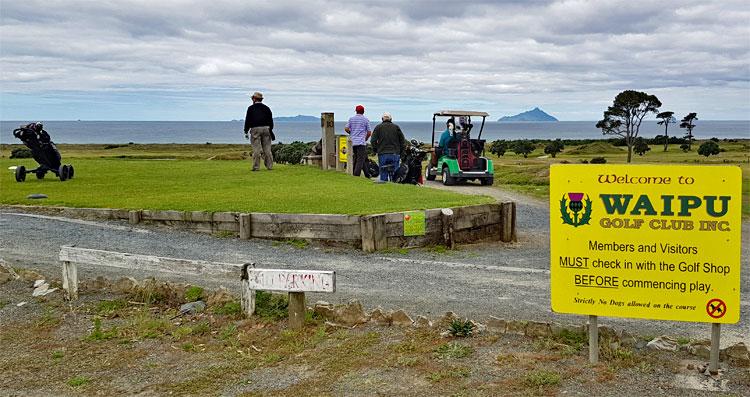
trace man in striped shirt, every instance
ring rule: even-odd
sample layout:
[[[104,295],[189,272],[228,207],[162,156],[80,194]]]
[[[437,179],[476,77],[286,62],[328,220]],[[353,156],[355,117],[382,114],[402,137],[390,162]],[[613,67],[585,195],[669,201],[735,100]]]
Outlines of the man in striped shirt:
[[[356,114],[349,119],[344,130],[350,135],[350,140],[352,143],[354,167],[353,170],[354,176],[359,176],[363,170],[367,159],[366,142],[370,137],[372,133],[369,121],[364,115],[364,105],[357,105],[355,109]],[[368,176],[366,169],[365,176]]]

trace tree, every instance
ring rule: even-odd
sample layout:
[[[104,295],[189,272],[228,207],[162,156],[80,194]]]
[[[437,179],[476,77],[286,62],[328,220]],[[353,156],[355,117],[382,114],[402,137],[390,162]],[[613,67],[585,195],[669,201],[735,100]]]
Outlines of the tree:
[[[514,153],[518,154],[522,154],[525,159],[529,154],[534,151],[535,147],[532,143],[527,140],[520,140],[515,142],[512,149]]]
[[[658,113],[656,117],[662,120],[657,123],[665,126],[665,131],[664,138],[665,136],[664,145],[664,151],[667,151],[669,142],[668,129],[669,124],[675,124],[676,120],[673,116],[674,112],[668,111]]]
[[[646,152],[651,150],[651,149],[646,142],[642,137],[639,137],[635,139],[633,147],[633,151],[637,154],[641,156],[643,156]]]
[[[709,140],[700,145],[698,152],[699,155],[703,155],[707,157],[711,155],[718,155],[721,151],[720,147],[716,142]]]
[[[557,153],[559,153],[564,149],[564,145],[560,139],[557,139],[547,144],[544,150],[545,155],[546,154],[550,154],[553,158],[555,158]]]
[[[638,136],[640,127],[644,117],[650,113],[656,113],[662,104],[656,96],[642,92],[630,90],[626,90],[618,94],[615,98],[612,105],[603,113],[603,119],[597,122],[596,127],[602,130],[603,135],[615,135],[624,138],[628,151],[627,162],[630,163],[632,158],[633,143]]]
[[[694,121],[698,119],[697,114],[693,112],[688,114],[682,119],[679,127],[686,129],[686,136],[683,138],[687,140],[687,151],[691,150],[691,146],[694,140],[693,136],[692,131],[695,126]]]
[[[497,140],[492,142],[490,146],[490,152],[498,156],[504,156],[505,153],[508,149],[508,143],[504,140]]]

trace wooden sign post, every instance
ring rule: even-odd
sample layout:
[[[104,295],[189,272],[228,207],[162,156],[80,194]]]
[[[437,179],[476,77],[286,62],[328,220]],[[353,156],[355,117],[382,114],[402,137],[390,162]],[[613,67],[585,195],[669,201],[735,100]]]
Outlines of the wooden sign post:
[[[337,155],[336,150],[337,142],[336,142],[334,118],[334,113],[321,113],[322,143],[322,170],[336,169],[336,159]]]

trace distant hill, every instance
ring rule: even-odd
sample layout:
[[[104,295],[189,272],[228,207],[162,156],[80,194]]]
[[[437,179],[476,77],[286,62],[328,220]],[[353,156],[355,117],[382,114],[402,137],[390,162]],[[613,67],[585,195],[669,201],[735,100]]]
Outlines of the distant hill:
[[[534,109],[512,116],[505,116],[498,119],[498,122],[556,122],[559,120],[536,107]]]
[[[279,117],[275,117],[274,119],[275,121],[290,122],[316,122],[320,121],[320,118],[314,116],[304,115],[296,115],[298,116]]]

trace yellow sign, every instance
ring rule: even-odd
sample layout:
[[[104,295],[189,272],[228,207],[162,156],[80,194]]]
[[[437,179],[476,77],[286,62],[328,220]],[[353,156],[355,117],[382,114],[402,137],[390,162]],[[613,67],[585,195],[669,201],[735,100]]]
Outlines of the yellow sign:
[[[338,161],[341,162],[347,162],[347,141],[348,137],[346,136],[339,136],[338,143]]]
[[[553,311],[565,313],[715,323],[737,323],[740,315],[741,169],[732,166],[582,165],[552,165],[550,172],[551,301]]]

